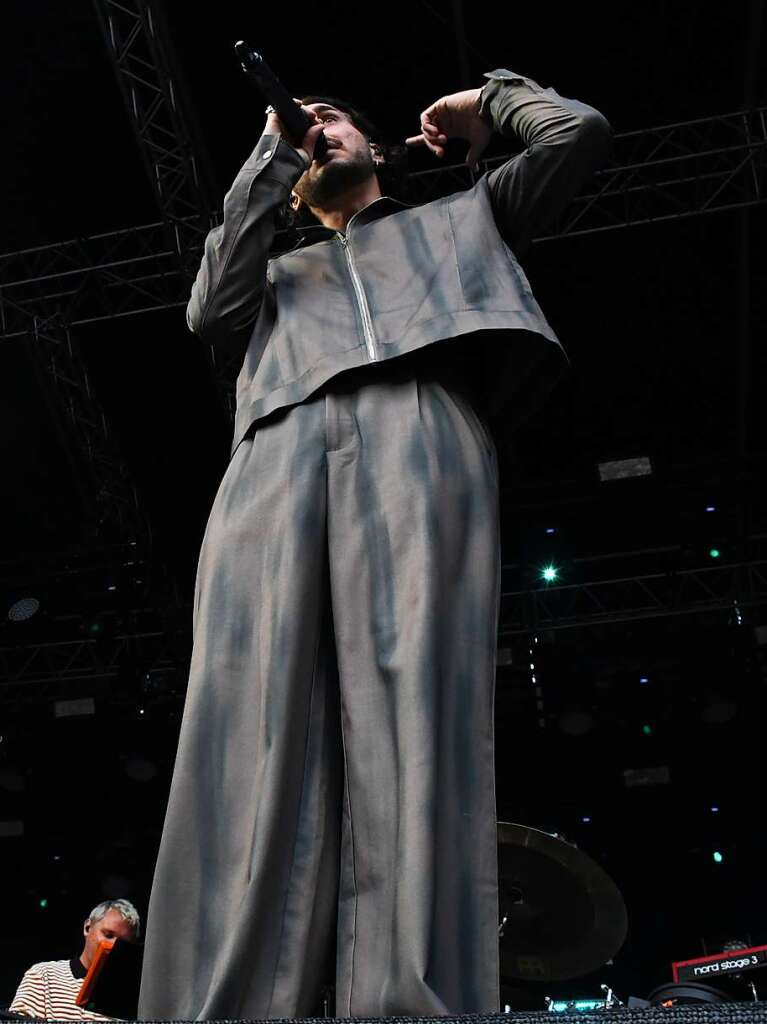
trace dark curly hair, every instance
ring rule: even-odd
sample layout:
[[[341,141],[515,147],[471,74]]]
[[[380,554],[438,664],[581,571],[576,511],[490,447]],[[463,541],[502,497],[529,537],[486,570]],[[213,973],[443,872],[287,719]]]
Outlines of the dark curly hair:
[[[316,95],[300,97],[303,105],[319,103],[331,106],[347,115],[356,129],[362,133],[370,143],[375,145],[383,159],[381,163],[377,164],[375,170],[382,194],[405,202],[408,198],[407,179],[407,151],[404,145],[391,144],[386,142],[380,129],[361,111],[348,102],[336,97]],[[282,211],[279,220],[281,227],[298,229],[319,223],[303,202],[298,212],[294,210],[288,203]]]

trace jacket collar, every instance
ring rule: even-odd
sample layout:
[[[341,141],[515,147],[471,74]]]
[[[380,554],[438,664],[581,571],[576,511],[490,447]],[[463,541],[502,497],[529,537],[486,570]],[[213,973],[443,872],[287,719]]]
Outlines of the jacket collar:
[[[388,196],[383,196],[374,200],[353,215],[347,226],[347,236],[361,227],[392,213],[411,208],[412,204],[405,203]],[[338,236],[339,232],[320,224],[312,225],[298,229],[299,241],[290,251],[308,246],[317,242],[328,240]]]
[[[347,226],[347,235],[351,234],[352,228],[356,229],[361,226],[383,217],[391,213],[412,207],[412,204],[407,204],[388,196],[381,196],[354,214]]]

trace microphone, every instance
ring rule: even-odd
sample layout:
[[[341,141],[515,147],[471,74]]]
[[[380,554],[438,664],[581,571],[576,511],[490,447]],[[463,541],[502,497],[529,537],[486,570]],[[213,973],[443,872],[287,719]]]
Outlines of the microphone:
[[[264,60],[262,56],[256,52],[245,42],[241,40],[235,43],[235,50],[241,64],[242,69],[257,85],[274,109],[292,140],[299,145],[312,122],[284,87]],[[313,155],[314,159],[322,160],[327,152],[327,144],[324,134],[320,133],[315,143]]]

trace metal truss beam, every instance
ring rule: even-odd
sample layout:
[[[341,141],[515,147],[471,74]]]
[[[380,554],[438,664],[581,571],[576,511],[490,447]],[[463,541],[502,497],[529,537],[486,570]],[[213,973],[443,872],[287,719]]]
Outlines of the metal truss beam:
[[[106,645],[102,640],[94,638],[46,642],[19,648],[9,647],[0,648],[0,678],[3,684],[3,696],[11,694],[10,684],[21,683],[28,685],[87,680],[96,682],[117,676],[125,662],[134,657],[137,650],[141,651],[142,663],[153,669],[157,660],[162,664],[164,657],[163,632],[151,631],[113,637]],[[150,651],[156,651],[158,656],[148,655]]]
[[[60,316],[72,326],[180,305],[189,299],[189,282],[179,271],[176,247],[168,244],[164,222],[155,222],[138,228],[111,232],[20,251],[0,257],[0,329],[4,337],[20,336],[28,332],[33,317]]]
[[[729,610],[736,618],[745,608],[767,603],[767,560],[760,561],[596,581],[562,586],[506,592],[502,595],[499,637],[501,641],[514,635],[537,631],[587,627],[601,624]]]
[[[767,196],[767,106],[756,110],[698,120],[615,136],[615,164],[595,177],[596,188],[575,199],[554,229],[538,238],[537,242],[765,203]],[[9,338],[27,333],[32,316],[61,315],[73,325],[186,305],[190,286],[178,263],[179,245],[188,244],[189,265],[197,266],[202,241],[198,218],[190,218],[191,235],[170,240],[163,222],[22,251],[0,256],[0,337]],[[410,175],[415,201],[424,201],[471,185],[473,173],[462,164]],[[493,168],[509,157],[503,156],[484,161],[482,170]],[[187,223],[182,216],[174,221],[179,229]]]
[[[187,614],[172,621],[155,607],[134,607],[121,615],[101,615],[99,630],[93,631],[92,616],[74,615],[42,625],[42,634],[34,639],[24,636],[23,623],[17,644],[12,642],[14,627],[5,631],[5,642],[0,648],[0,704],[88,695],[135,698],[142,693],[184,691],[191,647],[191,608],[184,609]]]
[[[97,704],[104,702],[113,710],[121,706],[134,709],[138,706],[149,707],[159,700],[167,710],[168,702],[181,707],[188,673],[188,660],[179,659],[168,643],[168,635],[162,630],[128,634],[115,637],[107,644],[99,640],[83,639],[17,649],[0,648],[0,703],[6,715],[15,708],[25,713],[39,713],[39,705],[60,700],[94,698]]]
[[[114,296],[119,304],[129,303],[128,313],[139,312],[148,292],[164,295],[163,305],[181,305],[188,299],[189,283],[197,271],[204,238],[219,218],[215,210],[213,176],[190,109],[182,101],[186,91],[180,87],[180,70],[173,62],[174,51],[159,5],[148,0],[93,0],[134,133],[163,219],[164,236],[157,265],[127,276],[125,293]],[[235,406],[235,380],[240,367],[231,360],[221,360],[209,349],[224,406],[233,419]],[[165,278],[165,267],[169,254],[179,273],[176,281]],[[104,283],[111,292],[114,279]]]
[[[192,139],[193,121],[182,103],[183,89],[179,88],[179,70],[172,65],[172,48],[166,44],[167,33],[158,8],[147,0],[94,0],[94,5],[131,124],[166,228],[166,238],[172,245],[182,274],[193,274],[199,261],[198,254],[207,233],[216,222],[211,173],[206,163],[202,166],[205,150]]]
[[[0,563],[0,579],[6,607],[0,607],[0,702],[83,695],[81,683],[91,680],[96,688],[91,696],[123,692],[135,694],[144,674],[176,672],[191,649],[191,609],[182,605],[177,592],[158,572],[156,564],[142,555],[137,541],[106,546],[101,544],[66,553],[52,553]],[[15,623],[5,618],[8,607],[21,597],[36,597],[40,608],[31,619]]]
[[[767,604],[767,560],[679,571],[603,579],[571,585],[513,591],[502,594],[498,643],[505,648],[513,636],[543,631],[578,628],[684,615],[698,615],[719,611],[745,619],[749,608]],[[82,636],[82,617],[73,616],[56,639],[46,629],[46,639],[31,641],[7,642],[13,633],[6,631],[6,643],[0,647],[0,704],[30,695],[60,696],[77,692],[75,687],[91,683],[101,687],[133,673],[134,692],[139,685],[138,673],[167,673],[174,677],[179,691],[178,677],[186,671],[191,643],[191,608],[180,608],[170,629],[155,608],[132,609],[120,630],[106,629],[102,636]]]
[[[31,338],[37,363],[46,375],[55,397],[51,405],[63,413],[68,435],[73,438],[77,456],[75,460],[77,474],[83,482],[85,494],[95,496],[95,532],[104,542],[133,541],[142,546],[148,544],[150,536],[148,524],[140,511],[135,488],[114,448],[103,413],[93,394],[84,363],[74,349],[70,330],[56,317],[44,321],[36,316],[32,322]]]

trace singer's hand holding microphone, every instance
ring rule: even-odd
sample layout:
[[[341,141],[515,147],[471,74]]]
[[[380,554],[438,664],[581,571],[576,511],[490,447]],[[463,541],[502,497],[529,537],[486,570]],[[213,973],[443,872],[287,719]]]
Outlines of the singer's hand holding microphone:
[[[276,111],[272,110],[268,113],[264,130],[264,134],[275,134],[284,137],[292,146],[305,153],[310,164],[315,156],[315,149],[318,137],[322,134],[323,128],[322,123],[315,112],[309,108],[301,105],[300,100],[295,99],[294,101],[298,107],[306,116],[310,123],[309,127],[302,139],[293,138],[285,127]]]
[[[242,69],[269,100],[268,116],[266,133],[283,135],[292,145],[304,151],[311,162],[315,158],[319,160],[325,156],[327,147],[317,115],[291,96],[259,53],[255,52],[245,41],[241,40],[235,43],[235,51],[240,61]]]

